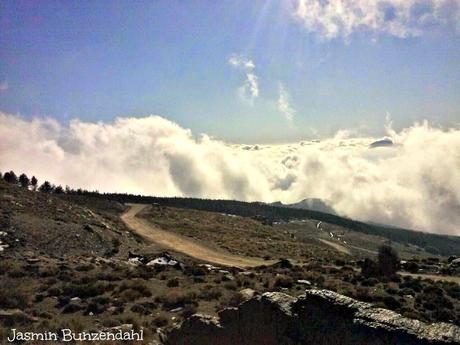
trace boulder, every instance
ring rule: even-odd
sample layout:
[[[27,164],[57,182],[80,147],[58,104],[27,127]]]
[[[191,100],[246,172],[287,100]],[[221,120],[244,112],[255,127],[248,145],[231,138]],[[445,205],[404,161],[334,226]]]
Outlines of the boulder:
[[[244,300],[248,300],[252,298],[256,295],[256,291],[250,288],[246,288],[239,291],[239,292],[242,297]]]
[[[396,344],[404,345],[423,344],[460,344],[460,328],[452,324],[442,323],[429,324],[404,317],[392,311],[375,307],[368,303],[361,302],[328,290],[307,290],[304,295],[297,298],[278,292],[271,292],[256,296],[242,303],[236,308],[226,308],[218,313],[219,318],[196,314],[187,319],[164,334],[162,341],[166,345],[192,344],[209,345],[232,345],[239,344],[244,345],[261,344],[270,345],[281,344],[285,345],[304,344],[324,345],[329,344],[342,344],[349,345],[362,344],[373,345]]]

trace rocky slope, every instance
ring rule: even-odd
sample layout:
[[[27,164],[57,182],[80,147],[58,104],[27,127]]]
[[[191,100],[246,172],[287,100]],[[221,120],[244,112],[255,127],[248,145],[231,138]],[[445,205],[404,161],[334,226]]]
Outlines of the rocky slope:
[[[124,206],[113,202],[89,198],[85,198],[81,203],[77,196],[60,195],[49,193],[35,192],[6,183],[0,179],[0,252],[9,255],[15,255],[26,252],[59,257],[70,255],[106,255],[118,250],[119,245],[125,243],[135,245],[136,241],[117,215],[123,211]]]
[[[393,344],[460,344],[460,328],[450,324],[442,323],[428,324],[415,320],[406,318],[392,311],[375,307],[370,304],[361,302],[328,290],[307,290],[305,294],[297,298],[278,292],[269,292],[246,301],[237,308],[227,308],[219,313],[219,318],[202,315],[194,315],[169,332],[162,338],[165,345],[194,344],[244,345],[255,344],[273,345],[278,344],[288,345],[293,344],[370,344],[374,345]]]

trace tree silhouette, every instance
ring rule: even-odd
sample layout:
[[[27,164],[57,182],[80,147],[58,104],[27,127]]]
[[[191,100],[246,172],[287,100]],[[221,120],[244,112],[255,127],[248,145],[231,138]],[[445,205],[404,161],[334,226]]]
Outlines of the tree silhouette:
[[[400,266],[400,260],[397,252],[391,246],[387,245],[383,245],[379,248],[378,257],[378,267],[381,275],[386,276],[391,276],[395,274],[398,270]]]
[[[28,187],[30,182],[29,179],[25,173],[22,173],[19,177],[19,182],[21,186],[21,187],[26,188]]]
[[[54,193],[59,194],[63,194],[64,192],[64,190],[62,186],[60,185],[58,185],[58,186],[54,188]]]
[[[50,193],[53,189],[52,184],[51,186],[50,182],[46,181],[39,187],[39,191],[42,192],[46,193]]]
[[[33,190],[36,190],[37,189],[38,181],[36,177],[34,176],[33,175],[30,182],[33,188]]]
[[[4,180],[9,183],[13,184],[17,184],[18,183],[18,179],[16,175],[13,171],[9,171],[11,172],[6,172],[4,175]]]

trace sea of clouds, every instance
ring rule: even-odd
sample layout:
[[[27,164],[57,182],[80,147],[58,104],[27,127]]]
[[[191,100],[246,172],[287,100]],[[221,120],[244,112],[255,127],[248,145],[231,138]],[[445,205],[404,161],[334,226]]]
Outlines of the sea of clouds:
[[[162,196],[187,196],[247,200],[295,202],[305,198],[317,197],[327,201],[339,214],[362,220],[368,220],[434,232],[460,235],[460,129],[442,129],[433,127],[426,123],[416,124],[397,133],[388,126],[386,135],[394,144],[390,146],[370,148],[370,144],[381,138],[353,137],[341,130],[334,138],[277,145],[247,145],[226,143],[204,135],[194,136],[191,131],[157,115],[140,118],[119,118],[109,123],[90,123],[74,120],[67,125],[61,125],[53,119],[41,118],[26,119],[19,116],[0,113],[0,171],[12,170],[36,175],[42,182],[46,179],[54,183],[93,190],[134,193]]]

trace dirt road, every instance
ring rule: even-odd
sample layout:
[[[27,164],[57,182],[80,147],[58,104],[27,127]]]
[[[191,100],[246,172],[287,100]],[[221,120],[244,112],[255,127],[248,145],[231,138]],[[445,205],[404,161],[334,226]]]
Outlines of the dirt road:
[[[131,229],[145,239],[149,240],[165,248],[180,252],[200,260],[220,265],[240,267],[242,268],[270,264],[270,262],[258,258],[244,257],[231,254],[222,250],[214,249],[196,241],[161,229],[151,224],[146,220],[135,216],[140,212],[150,206],[141,204],[127,204],[131,208],[120,217],[127,225]]]
[[[319,239],[320,241],[329,246],[335,249],[340,252],[344,253],[345,254],[351,255],[350,251],[347,248],[340,244],[327,240],[323,239]]]

